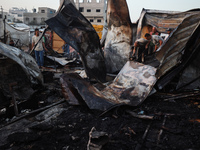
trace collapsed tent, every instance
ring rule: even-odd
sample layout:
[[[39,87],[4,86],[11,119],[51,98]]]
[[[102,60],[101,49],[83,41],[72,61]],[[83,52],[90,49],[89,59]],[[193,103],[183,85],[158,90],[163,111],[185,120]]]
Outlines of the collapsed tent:
[[[121,105],[127,105],[136,106],[140,104],[144,101],[151,91],[154,85],[157,80],[155,76],[156,70],[154,67],[131,61],[128,61],[127,63],[120,72],[112,83],[108,86],[104,86],[99,89],[85,80],[79,76],[75,74],[63,74],[60,79],[62,87],[63,94],[64,94],[66,99],[69,99],[69,103],[75,105],[81,104],[83,100],[87,104],[90,109],[96,109],[104,111],[114,106]]]
[[[170,13],[164,14],[167,12],[160,13],[153,11],[154,18],[146,13],[147,11],[143,14],[138,24],[137,35],[141,34],[141,30],[145,30],[145,24],[140,24],[146,21],[147,26],[157,25],[152,23],[157,22],[163,32],[169,27],[175,28],[173,32],[160,48],[156,55],[156,58],[151,60],[157,63],[143,64],[133,61],[128,61],[128,54],[130,50],[130,46],[132,38],[132,25],[131,27],[126,1],[121,0],[119,4],[112,0],[108,2],[108,14],[107,12],[108,31],[106,39],[105,50],[105,57],[107,62],[108,62],[107,50],[114,53],[108,55],[111,63],[105,63],[107,68],[114,72],[119,71],[121,67],[116,69],[115,64],[119,63],[121,64],[125,64],[123,68],[112,82],[99,88],[77,75],[64,74],[60,79],[66,99],[70,99],[69,103],[77,105],[84,101],[89,107],[91,109],[107,110],[111,107],[118,105],[126,105],[137,106],[143,102],[148,96],[153,91],[162,89],[173,80],[176,76],[184,78],[184,74],[179,74],[185,69],[184,73],[187,75],[188,69],[186,69],[189,62],[197,52],[199,39],[199,27],[200,15],[198,10],[181,13]],[[101,81],[105,79],[105,70],[104,58],[101,51],[98,37],[90,23],[83,17],[69,1],[65,1],[60,10],[56,16],[47,21],[47,24],[62,38],[80,53],[88,77],[91,78],[95,77]],[[175,83],[180,86],[181,83],[184,79],[182,79]],[[120,57],[116,57],[119,49],[121,54]],[[169,22],[169,25],[163,26],[164,22]],[[162,22],[155,21],[162,17]],[[196,72],[195,79],[199,77]],[[110,45],[108,49],[106,47],[106,45]],[[113,48],[118,51],[113,52]],[[194,61],[193,69],[196,64]],[[115,42],[112,41],[115,36]],[[103,61],[103,65],[99,63]],[[189,82],[193,80],[188,79]],[[123,60],[123,63],[119,62]]]
[[[14,27],[7,23],[6,24],[6,30],[8,38],[14,40],[15,42],[15,46],[20,48],[26,46],[24,47],[29,47],[29,43],[31,42],[29,42],[30,38],[29,40],[30,29],[28,28],[21,29],[21,30]]]
[[[198,14],[192,15],[184,19],[182,23],[177,27],[171,35],[169,39],[163,44],[156,56],[157,60],[159,60],[160,64],[160,65],[156,74],[156,76],[159,80],[157,84],[158,89],[161,89],[166,85],[179,73],[185,68],[188,66],[192,59],[193,59],[198,56],[199,41],[199,37],[200,13]],[[194,75],[196,76],[189,76],[187,77],[192,79],[186,79],[188,80],[192,80],[198,76],[199,75]],[[196,69],[197,73],[199,72]]]
[[[172,34],[168,40],[164,42],[156,56],[157,60],[160,64],[158,68],[148,65],[141,64],[137,62],[133,61],[128,61],[112,83],[99,90],[92,85],[88,83],[86,84],[83,79],[78,81],[73,79],[73,81],[65,87],[65,92],[75,96],[73,91],[80,96],[91,109],[105,110],[111,107],[118,105],[127,105],[136,106],[142,103],[152,91],[153,87],[157,89],[161,89],[171,81],[175,76],[179,76],[179,74],[188,64],[191,59],[198,53],[199,47],[199,43],[200,31],[199,33],[200,14],[196,14],[188,16],[184,19]],[[68,77],[67,81],[72,81],[72,77]],[[189,79],[191,80],[197,76],[193,76]],[[194,61],[193,66],[195,66],[197,61]],[[62,82],[67,80],[62,77]],[[188,71],[184,71],[186,75]],[[92,94],[94,96],[87,96]],[[183,78],[184,74],[181,77]]]
[[[0,52],[1,56],[0,61],[0,71],[1,69],[0,78],[1,78],[0,83],[0,92],[5,96],[9,98],[12,94],[10,89],[12,86],[16,86],[16,89],[14,91],[15,97],[19,99],[26,99],[31,96],[34,92],[34,87],[43,83],[43,78],[38,66],[33,57],[18,49],[14,47],[1,43],[0,44]]]
[[[106,73],[106,69],[104,59],[103,53],[100,45],[100,41],[98,36],[95,30],[88,20],[80,13],[70,1],[64,1],[64,5],[61,5],[60,9],[56,16],[46,21],[46,22],[52,30],[62,38],[65,42],[71,46],[80,54],[87,76],[91,79],[96,79],[100,81],[105,82]]]

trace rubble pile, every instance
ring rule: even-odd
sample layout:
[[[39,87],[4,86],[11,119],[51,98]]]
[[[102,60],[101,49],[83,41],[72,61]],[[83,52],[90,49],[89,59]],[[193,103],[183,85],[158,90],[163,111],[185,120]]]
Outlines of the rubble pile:
[[[45,67],[39,68],[32,56],[14,47],[0,43],[0,121],[0,149],[9,150],[49,150],[53,149],[70,150],[128,150],[132,149],[139,150],[169,150],[173,149],[196,150],[200,148],[200,86],[200,72],[198,62],[200,55],[200,16],[199,9],[185,12],[162,12],[154,10],[143,10],[137,25],[132,24],[130,20],[126,0],[120,0],[117,4],[116,0],[109,0],[107,8],[107,24],[108,30],[103,36],[105,41],[100,44],[99,37],[90,23],[75,7],[69,0],[64,0],[54,17],[45,22],[49,25],[44,31],[50,28],[75,50],[70,54],[59,54],[52,49],[50,53],[45,56]],[[143,36],[152,26],[157,26],[160,32],[165,32],[168,27],[173,28],[173,31],[156,52],[146,57],[145,62],[141,63],[134,59],[129,60],[128,54],[133,44],[132,40]],[[161,23],[156,22],[161,17]]]

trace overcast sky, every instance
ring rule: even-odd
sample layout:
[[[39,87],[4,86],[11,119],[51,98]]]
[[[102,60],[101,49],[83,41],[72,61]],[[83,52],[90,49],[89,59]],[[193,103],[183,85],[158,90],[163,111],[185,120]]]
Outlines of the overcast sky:
[[[181,11],[185,11],[196,8],[200,8],[200,0],[156,0],[127,0],[127,1],[129,8],[131,19],[134,22],[138,19],[142,10],[142,8],[150,9],[165,10]],[[7,11],[12,7],[21,7],[26,8],[29,10],[40,7],[49,7],[57,10],[59,6],[60,0],[0,0],[0,6],[2,6],[5,11]]]

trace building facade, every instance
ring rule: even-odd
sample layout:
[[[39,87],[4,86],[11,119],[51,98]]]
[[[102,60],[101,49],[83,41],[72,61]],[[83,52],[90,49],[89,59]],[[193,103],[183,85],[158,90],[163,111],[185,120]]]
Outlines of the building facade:
[[[74,0],[74,2],[76,6],[77,9],[92,23],[90,24],[97,25],[103,25],[104,23],[104,6],[105,0]]]
[[[52,17],[53,17],[56,11],[56,10],[50,8],[44,7],[39,7],[38,10],[38,12],[35,11],[35,8],[33,13],[24,13],[23,22],[28,25],[43,25],[45,24],[45,20],[47,20]]]
[[[27,12],[28,12],[27,9],[15,7],[11,7],[13,8],[9,9],[9,14],[8,18],[9,16],[8,21],[11,22],[23,22],[23,14]]]

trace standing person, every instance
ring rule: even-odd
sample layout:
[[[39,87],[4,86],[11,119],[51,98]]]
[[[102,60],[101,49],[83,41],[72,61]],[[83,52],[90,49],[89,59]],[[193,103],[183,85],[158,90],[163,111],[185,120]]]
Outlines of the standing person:
[[[35,56],[37,63],[39,67],[39,68],[43,68],[44,66],[44,53],[43,46],[46,50],[45,44],[43,40],[43,38],[39,41],[40,38],[39,33],[39,29],[36,28],[35,30],[35,34],[32,38],[32,47],[34,47],[34,45],[38,42],[37,46],[35,48]]]
[[[149,39],[149,35],[150,37],[151,35],[147,33],[145,34],[145,38],[141,38],[135,41],[134,46],[133,52],[132,54],[133,56],[136,52],[136,58],[138,62],[144,62],[144,55],[147,54],[147,50],[151,39]]]
[[[154,52],[155,48],[155,46],[153,42],[150,42],[148,50],[148,54],[152,54]],[[150,35],[160,35],[160,33],[158,32],[156,27],[154,25],[152,28],[152,32],[151,30]]]

